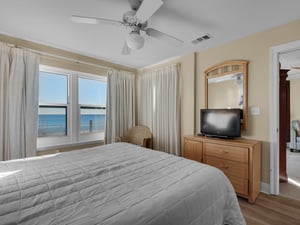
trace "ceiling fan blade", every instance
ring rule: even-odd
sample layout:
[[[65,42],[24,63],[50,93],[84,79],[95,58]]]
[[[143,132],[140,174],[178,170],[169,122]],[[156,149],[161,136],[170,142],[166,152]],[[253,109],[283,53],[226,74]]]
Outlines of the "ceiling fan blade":
[[[162,0],[143,0],[141,4],[136,13],[136,16],[138,20],[142,23],[146,22],[163,4]]]
[[[150,36],[161,40],[172,44],[173,45],[177,46],[181,46],[184,42],[183,41],[172,36],[164,33],[152,28],[148,28],[143,31],[147,32],[145,33]]]
[[[78,23],[93,24],[100,24],[109,25],[122,26],[123,24],[124,23],[119,21],[106,19],[100,18],[89,17],[74,15],[72,15],[71,20],[74,22]]]
[[[130,46],[128,46],[126,41],[125,40],[122,51],[122,55],[129,55],[131,52],[131,48],[128,47]]]

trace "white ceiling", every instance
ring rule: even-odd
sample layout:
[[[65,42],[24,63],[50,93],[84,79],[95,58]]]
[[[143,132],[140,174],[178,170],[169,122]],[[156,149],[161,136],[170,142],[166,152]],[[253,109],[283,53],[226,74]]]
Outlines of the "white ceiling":
[[[148,20],[148,27],[154,28],[183,40],[185,44],[180,47],[175,47],[145,35],[145,46],[141,49],[133,51],[130,55],[124,56],[121,52],[128,30],[121,27],[98,25],[80,24],[71,22],[70,18],[73,14],[91,17],[98,17],[122,21],[123,13],[130,10],[128,0],[0,0],[0,33],[71,51],[93,57],[106,60],[135,68],[140,68],[157,63],[161,61],[191,52],[204,50],[239,38],[299,19],[300,0],[294,0],[201,0],[164,0],[164,5]],[[190,42],[195,39],[207,33],[211,34],[213,38],[207,41],[201,42],[196,45]]]

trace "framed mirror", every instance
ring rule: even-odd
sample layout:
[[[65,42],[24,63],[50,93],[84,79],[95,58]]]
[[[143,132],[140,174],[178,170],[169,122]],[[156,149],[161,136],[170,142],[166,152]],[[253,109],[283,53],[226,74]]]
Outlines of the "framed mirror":
[[[247,98],[248,66],[249,61],[243,60],[237,60],[233,61],[227,61],[214,66],[210,68],[205,71],[205,108],[238,108],[242,110],[241,118],[241,129],[247,129]]]

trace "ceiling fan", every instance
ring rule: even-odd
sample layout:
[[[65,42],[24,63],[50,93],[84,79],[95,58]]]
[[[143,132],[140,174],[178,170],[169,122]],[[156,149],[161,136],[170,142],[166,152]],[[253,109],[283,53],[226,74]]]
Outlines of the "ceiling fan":
[[[72,15],[71,20],[78,23],[97,24],[104,24],[109,25],[122,26],[129,29],[130,31],[126,39],[122,50],[122,54],[126,55],[130,54],[131,50],[141,49],[144,45],[144,38],[141,34],[141,31],[145,32],[146,35],[159,39],[178,46],[182,45],[183,41],[172,36],[152,28],[148,28],[148,21],[153,14],[163,5],[163,0],[128,0],[132,10],[128,11],[123,14],[123,21],[119,21],[101,18],[88,17],[76,15]]]

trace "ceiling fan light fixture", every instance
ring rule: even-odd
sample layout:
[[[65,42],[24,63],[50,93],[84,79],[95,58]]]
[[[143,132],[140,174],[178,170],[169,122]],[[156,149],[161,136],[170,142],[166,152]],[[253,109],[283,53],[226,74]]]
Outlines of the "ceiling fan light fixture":
[[[142,48],[144,45],[144,37],[143,37],[139,34],[136,32],[131,32],[128,36],[126,41],[128,46],[129,47],[134,50]]]

